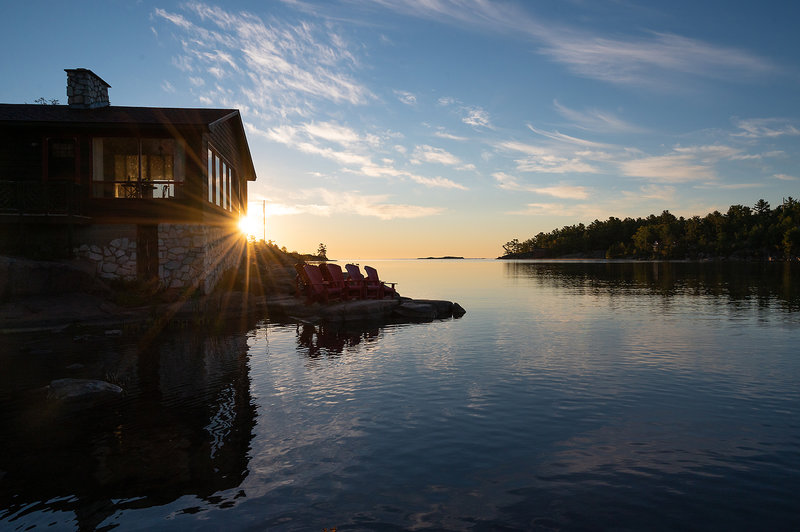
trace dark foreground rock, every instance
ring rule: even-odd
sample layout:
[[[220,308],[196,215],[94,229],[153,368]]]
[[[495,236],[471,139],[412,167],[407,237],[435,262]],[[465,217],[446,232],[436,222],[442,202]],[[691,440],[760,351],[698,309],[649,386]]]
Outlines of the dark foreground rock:
[[[437,300],[414,300],[409,298],[336,302],[328,304],[307,304],[305,299],[287,295],[261,296],[239,292],[226,292],[208,296],[138,307],[121,307],[95,295],[81,294],[65,294],[47,297],[26,298],[0,303],[0,334],[49,330],[63,330],[69,328],[98,327],[103,329],[108,336],[121,335],[127,330],[138,329],[158,330],[170,323],[194,322],[208,324],[222,322],[254,322],[260,319],[295,319],[308,322],[326,321],[332,323],[340,323],[361,321],[380,322],[424,321],[437,319],[460,318],[466,311],[455,302]]]
[[[82,379],[64,378],[62,379],[53,380],[47,388],[47,399],[54,402],[61,403],[67,403],[72,406],[91,406],[95,404],[115,399],[121,396],[124,391],[118,386],[105,381],[88,379]]]

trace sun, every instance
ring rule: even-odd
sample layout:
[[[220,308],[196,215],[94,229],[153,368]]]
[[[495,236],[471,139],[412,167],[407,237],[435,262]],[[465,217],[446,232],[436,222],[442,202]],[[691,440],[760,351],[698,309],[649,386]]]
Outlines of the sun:
[[[241,232],[248,237],[255,236],[258,231],[259,233],[260,225],[260,220],[257,220],[252,214],[248,214],[248,216],[244,216],[239,219],[238,225],[240,232]]]

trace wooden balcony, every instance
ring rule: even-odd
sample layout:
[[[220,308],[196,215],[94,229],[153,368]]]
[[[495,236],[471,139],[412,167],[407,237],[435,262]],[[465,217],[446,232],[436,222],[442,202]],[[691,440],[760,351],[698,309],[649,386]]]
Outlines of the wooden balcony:
[[[85,203],[85,191],[82,186],[68,181],[53,181],[45,182],[0,180],[0,213],[4,218],[10,216],[71,218],[76,216],[81,217],[86,216]]]

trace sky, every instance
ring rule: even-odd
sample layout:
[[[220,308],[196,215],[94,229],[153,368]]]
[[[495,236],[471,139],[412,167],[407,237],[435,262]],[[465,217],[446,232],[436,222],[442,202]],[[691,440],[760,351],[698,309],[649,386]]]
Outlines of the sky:
[[[331,258],[409,258],[433,256],[497,257],[505,243],[572,224],[669,212],[688,217],[766,199],[774,208],[787,196],[800,197],[800,33],[800,2],[571,0],[523,1],[453,0],[280,0],[207,2],[135,1],[3,2],[0,24],[0,103],[30,103],[41,97],[66,103],[66,68],[89,68],[109,83],[111,105],[236,108],[241,111],[258,179],[249,185],[250,209],[262,238],[261,212],[266,212],[266,238],[295,251],[314,252],[324,242]]]

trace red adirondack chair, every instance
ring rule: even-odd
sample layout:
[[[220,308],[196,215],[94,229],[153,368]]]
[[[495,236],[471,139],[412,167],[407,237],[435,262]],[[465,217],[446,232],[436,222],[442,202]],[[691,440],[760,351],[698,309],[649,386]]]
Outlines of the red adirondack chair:
[[[314,265],[304,264],[303,269],[309,278],[310,282],[308,296],[309,302],[316,300],[322,302],[327,302],[333,299],[340,299],[344,298],[342,289],[331,285],[324,281],[320,268]]]
[[[306,294],[309,298],[310,296],[309,292],[311,283],[309,278],[304,269],[305,262],[295,263],[294,267],[296,271],[295,284],[297,298],[302,294]]]
[[[323,280],[327,283],[332,285],[335,284],[334,280],[330,272],[327,267],[327,263],[319,263],[318,267],[322,276]]]
[[[376,269],[369,266],[365,266],[364,269],[367,274],[367,284],[374,284],[378,285],[381,299],[387,295],[394,297],[398,295],[395,286],[398,283],[381,281],[379,277]]]
[[[319,267],[324,278],[330,285],[341,289],[345,300],[350,298],[351,296],[356,299],[361,296],[361,288],[348,279],[345,279],[341,268],[338,264],[330,263],[322,263]]]
[[[362,274],[358,266],[354,264],[347,264],[345,267],[348,273],[348,279],[359,289],[361,298],[378,299],[383,298],[382,290],[380,290],[380,285],[375,283],[368,283],[368,281]]]

